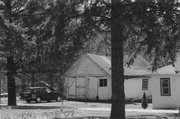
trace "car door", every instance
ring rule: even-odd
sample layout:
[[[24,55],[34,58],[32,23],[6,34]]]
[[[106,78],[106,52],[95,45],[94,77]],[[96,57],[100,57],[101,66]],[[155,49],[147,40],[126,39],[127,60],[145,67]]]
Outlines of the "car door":
[[[52,92],[53,91],[48,88],[44,89],[46,90],[47,97],[49,100],[53,100],[54,98],[54,93]]]
[[[42,100],[47,100],[47,97],[48,95],[45,89],[46,88],[41,88],[39,89],[40,93],[40,98],[42,98]]]

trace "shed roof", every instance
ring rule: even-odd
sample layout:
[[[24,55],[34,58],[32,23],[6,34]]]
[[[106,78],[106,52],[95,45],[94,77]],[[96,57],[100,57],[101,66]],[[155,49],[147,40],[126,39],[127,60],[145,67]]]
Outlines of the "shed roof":
[[[91,54],[87,54],[83,56],[64,74],[67,76],[87,76],[92,75],[92,74],[91,70],[90,72],[86,69],[86,71],[84,70],[82,71],[85,71],[84,73],[80,71],[79,70],[79,66],[83,60],[87,58],[98,67],[107,74],[104,75],[104,76],[109,75],[107,76],[111,76],[111,57],[104,56],[100,55]],[[126,64],[126,61],[127,63],[129,57],[128,56],[124,56],[124,74],[126,78],[126,79],[136,77],[145,77],[150,74],[152,73],[150,69],[151,66],[149,62],[146,60],[140,55],[139,55],[134,59],[134,63],[128,67]],[[99,74],[95,74],[93,75],[100,76],[100,74]],[[90,74],[86,74],[89,72]]]
[[[87,54],[88,57],[92,60],[100,67],[107,73],[110,75],[111,75],[111,62],[110,57],[98,55],[91,54]]]
[[[142,75],[151,74],[151,71],[149,69],[151,66],[149,62],[142,57],[143,56],[138,55],[135,59],[133,64],[132,65],[128,67],[127,65],[124,65],[124,74],[127,75]],[[97,66],[98,65],[110,75],[111,75],[111,57],[104,56],[100,55],[91,54],[87,54],[88,57],[95,62],[96,62]],[[129,57],[127,56],[125,56],[124,61],[125,62],[127,61]]]
[[[153,72],[153,74],[176,74],[175,67],[174,66],[170,64],[170,65],[165,66],[160,68]]]

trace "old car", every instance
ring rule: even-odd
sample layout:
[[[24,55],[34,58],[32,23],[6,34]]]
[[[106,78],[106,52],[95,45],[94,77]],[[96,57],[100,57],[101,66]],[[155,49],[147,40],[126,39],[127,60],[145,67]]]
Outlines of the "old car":
[[[25,101],[28,103],[30,103],[32,101],[37,101],[35,102],[40,103],[42,101],[46,101],[50,102],[51,100],[55,100],[59,102],[60,101],[62,100],[60,93],[58,93],[58,91],[54,89],[53,90],[47,87],[28,87],[21,95],[21,99],[27,100]]]

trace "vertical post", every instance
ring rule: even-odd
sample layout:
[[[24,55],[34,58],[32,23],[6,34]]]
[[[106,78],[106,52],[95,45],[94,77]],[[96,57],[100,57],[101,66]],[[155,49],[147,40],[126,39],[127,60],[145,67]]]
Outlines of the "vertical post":
[[[75,85],[76,89],[75,88],[76,92],[76,100],[78,96],[77,91],[78,90],[77,87],[78,89],[77,84],[77,76],[75,77],[76,85],[75,83],[76,87]]]
[[[35,85],[34,86],[35,82],[35,78],[34,73],[34,68],[32,71],[32,82],[31,86],[34,87]]]
[[[87,82],[86,87],[86,100],[90,99],[89,98],[89,84],[90,86],[89,82],[90,84],[90,80],[91,79],[87,78],[86,77],[87,81],[86,84]]]
[[[99,92],[98,94],[99,90],[98,92],[99,88],[99,79],[97,79],[97,94],[96,99],[98,102],[99,98]]]
[[[0,103],[1,103],[1,80],[2,80],[2,78],[0,79]],[[2,76],[1,76],[2,77]]]

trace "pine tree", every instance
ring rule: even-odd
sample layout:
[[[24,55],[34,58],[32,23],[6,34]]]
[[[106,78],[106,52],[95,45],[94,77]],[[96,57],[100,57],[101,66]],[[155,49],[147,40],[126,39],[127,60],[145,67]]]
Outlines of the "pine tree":
[[[8,95],[8,105],[13,106],[17,105],[16,104],[16,93],[15,76],[17,75],[22,59],[21,61],[22,55],[22,51],[24,48],[23,42],[24,38],[23,33],[24,32],[19,25],[21,17],[23,11],[23,7],[27,1],[25,0],[24,1],[22,0],[17,1],[13,0],[0,0],[0,15],[1,21],[4,21],[0,23],[1,29],[1,40],[1,45],[4,47],[0,49],[6,54],[6,65],[5,67],[7,79]]]
[[[178,7],[177,0],[137,0],[133,1],[129,0],[110,0],[102,1],[94,0],[86,4],[88,7],[85,9],[84,16],[86,19],[86,24],[92,26],[93,30],[97,32],[103,30],[111,31],[111,41],[112,77],[112,98],[111,119],[125,119],[125,105],[124,84],[124,80],[123,57],[124,53],[129,54],[129,64],[133,64],[133,60],[136,56],[139,53],[151,58],[153,70],[157,69],[158,65],[162,60],[162,58],[167,61],[174,61],[175,55],[174,55],[177,51],[177,44],[180,33],[179,30],[179,12]],[[105,28],[103,29],[97,29],[98,28]]]

